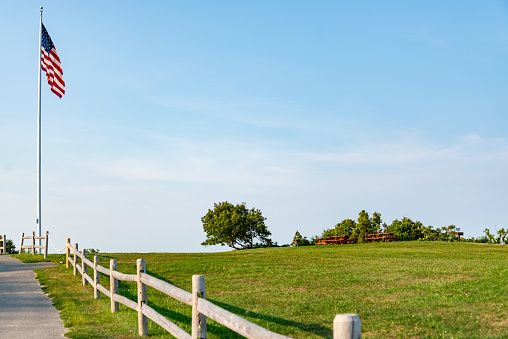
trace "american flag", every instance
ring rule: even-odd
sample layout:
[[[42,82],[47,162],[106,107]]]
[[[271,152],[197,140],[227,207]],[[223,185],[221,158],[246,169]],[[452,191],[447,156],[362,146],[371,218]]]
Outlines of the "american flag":
[[[43,24],[42,25],[41,48],[41,69],[46,72],[48,83],[51,87],[51,91],[54,92],[60,99],[65,93],[65,83],[63,79],[63,72],[61,67],[60,60],[55,47],[48,33]]]

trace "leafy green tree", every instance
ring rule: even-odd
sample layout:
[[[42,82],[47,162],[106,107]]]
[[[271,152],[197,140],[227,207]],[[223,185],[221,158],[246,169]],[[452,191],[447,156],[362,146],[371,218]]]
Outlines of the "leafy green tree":
[[[6,244],[5,242],[6,248],[6,254],[17,254],[18,252],[12,240],[10,239],[6,239]],[[0,240],[2,237],[3,236],[0,236]]]
[[[18,251],[17,251],[15,246],[12,240],[11,239],[7,239],[6,246],[6,250],[7,254],[18,254]]]
[[[423,236],[422,240],[429,241],[433,241],[438,240],[438,231],[433,229],[433,227],[429,225],[430,226],[426,226],[422,227],[421,231],[423,235]]]
[[[376,212],[373,215],[373,219],[369,218],[369,214],[363,209],[359,214],[356,226],[352,233],[352,237],[356,238],[358,242],[364,242],[368,235],[373,233],[377,233],[379,231],[381,223],[381,215]]]
[[[380,213],[374,212],[371,219],[368,214],[364,209],[359,214],[358,220],[357,221],[350,219],[343,219],[340,223],[336,224],[335,228],[329,229],[324,230],[321,237],[324,238],[331,236],[347,235],[353,238],[356,238],[359,242],[363,242],[366,237],[370,234],[375,233],[379,233],[381,230],[381,226],[382,222]]]
[[[502,229],[498,230],[498,234],[500,239],[500,243],[508,244],[508,228],[506,231],[504,228],[500,228]]]
[[[374,212],[371,219],[371,227],[373,231],[373,233],[380,233],[381,231],[381,227],[382,223],[381,214],[377,212]]]
[[[214,203],[214,209],[207,212],[201,219],[207,239],[201,244],[205,246],[219,244],[223,246],[226,245],[235,249],[242,249],[253,248],[255,239],[259,239],[262,245],[271,243],[271,239],[268,237],[272,234],[268,230],[264,222],[267,219],[262,216],[261,211],[253,208],[248,210],[244,203],[235,205],[227,202]]]
[[[457,235],[455,233],[461,229],[454,225],[450,225],[448,226],[444,226],[436,229],[437,240],[442,241],[454,241],[458,239]]]
[[[401,220],[397,219],[393,221],[391,225],[387,226],[385,230],[387,232],[393,232],[398,239],[402,241],[408,241],[412,240],[423,239],[427,236],[429,241],[433,235],[432,228],[425,228],[423,224],[419,221],[413,221],[409,218],[405,217]]]
[[[357,225],[355,221],[351,219],[344,219],[343,221],[337,224],[335,228],[337,234],[335,235],[346,235],[351,236],[353,232]]]
[[[309,241],[307,238],[308,237],[302,237],[302,235],[298,232],[300,231],[296,231],[293,241],[291,245],[294,246],[298,247],[299,246],[307,246],[314,245],[314,242]]]
[[[501,228],[501,229],[497,231],[498,235],[497,237],[493,234],[491,234],[489,229],[487,227],[484,231],[484,233],[485,233],[489,243],[498,244],[508,244],[508,230],[504,230],[504,228]]]
[[[321,238],[326,238],[330,236],[334,236],[338,235],[336,230],[335,228],[331,228],[329,229],[323,230],[323,232],[321,236]]]
[[[450,225],[446,227],[443,227],[445,231],[444,234],[445,232],[446,241],[456,241],[458,238],[456,234],[456,232],[460,231],[460,227],[459,229],[456,225]]]
[[[355,220],[350,219],[345,219],[337,224],[336,224],[335,228],[328,229],[324,230],[321,237],[324,238],[331,236],[335,236],[346,235],[350,236],[357,225]]]
[[[294,236],[292,244],[294,245],[292,246],[298,246],[298,245],[301,241],[303,238],[299,232],[298,230],[297,230]]]

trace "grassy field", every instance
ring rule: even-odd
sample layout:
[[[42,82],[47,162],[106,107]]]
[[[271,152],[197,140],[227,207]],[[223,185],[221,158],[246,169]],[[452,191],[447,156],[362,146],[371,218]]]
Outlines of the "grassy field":
[[[192,274],[202,274],[206,276],[207,298],[222,307],[270,330],[296,338],[331,338],[334,315],[341,313],[357,313],[362,321],[362,337],[367,338],[508,338],[508,246],[437,242],[415,242],[404,242],[289,248],[272,248],[216,253],[178,254],[174,253],[100,254],[100,263],[109,268],[109,259],[117,258],[120,272],[135,273],[135,260],[145,257],[148,273],[190,291]],[[65,324],[71,331],[67,336],[75,338],[135,337],[137,333],[137,313],[121,305],[119,314],[110,314],[109,299],[103,295],[99,301],[93,299],[93,288],[80,286],[81,278],[72,276],[72,270],[59,263],[65,261],[61,255],[49,255],[59,267],[37,270],[38,278],[61,311]],[[171,299],[148,287],[148,304],[190,333],[191,308]],[[209,338],[236,338],[236,334],[208,320]],[[135,283],[120,283],[120,294],[135,300],[136,288]],[[149,334],[154,337],[171,337],[149,320]],[[109,281],[104,277],[102,284],[109,287]],[[23,259],[30,260],[30,255],[22,255]]]

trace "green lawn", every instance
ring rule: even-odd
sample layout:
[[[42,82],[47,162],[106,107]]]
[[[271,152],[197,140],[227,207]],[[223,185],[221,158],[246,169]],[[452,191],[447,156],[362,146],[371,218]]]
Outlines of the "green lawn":
[[[273,331],[297,338],[331,338],[334,315],[341,313],[357,313],[362,321],[362,337],[368,338],[508,338],[508,246],[475,244],[471,243],[425,242],[401,242],[291,248],[272,248],[216,253],[179,254],[175,253],[100,254],[100,263],[109,268],[109,259],[117,258],[120,272],[135,273],[135,259],[145,258],[148,273],[190,291],[192,274],[202,274],[206,277],[207,298],[222,307]],[[38,270],[38,278],[63,314],[64,323],[72,331],[67,335],[74,338],[105,337],[128,337],[137,335],[137,313],[121,305],[119,314],[110,314],[109,299],[103,295],[99,301],[93,299],[93,288],[80,286],[81,278],[72,276],[72,269],[65,269],[65,265],[59,264],[57,268]],[[190,333],[191,307],[170,299],[159,292],[148,288],[148,304]],[[209,338],[240,337],[210,320],[208,320]],[[133,283],[120,283],[120,293],[135,300],[137,286]],[[149,320],[149,334],[154,337],[171,337],[160,328]],[[65,260],[59,255],[50,255],[49,259],[57,263]],[[102,284],[108,287],[109,281],[103,277]]]

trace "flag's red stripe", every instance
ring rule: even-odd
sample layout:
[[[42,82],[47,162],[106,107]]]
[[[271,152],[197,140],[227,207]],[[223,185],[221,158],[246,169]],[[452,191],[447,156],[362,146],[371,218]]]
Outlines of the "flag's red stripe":
[[[63,93],[65,93],[65,84],[60,83],[58,80],[59,79],[54,79],[56,80],[52,83],[52,87],[56,87],[57,88]]]
[[[59,73],[63,73],[61,67],[60,61],[57,54],[56,53],[54,49],[53,49],[50,54],[50,58],[54,68],[58,69]]]
[[[65,92],[61,93],[57,91],[56,91],[54,87],[51,87],[51,91],[56,94],[59,98],[63,98],[62,97],[64,93]]]
[[[65,93],[65,83],[63,79],[63,73],[58,55],[55,48],[52,49],[49,54],[41,47],[41,69],[46,72],[47,79],[48,83],[51,87],[51,91],[57,95],[60,99]]]

